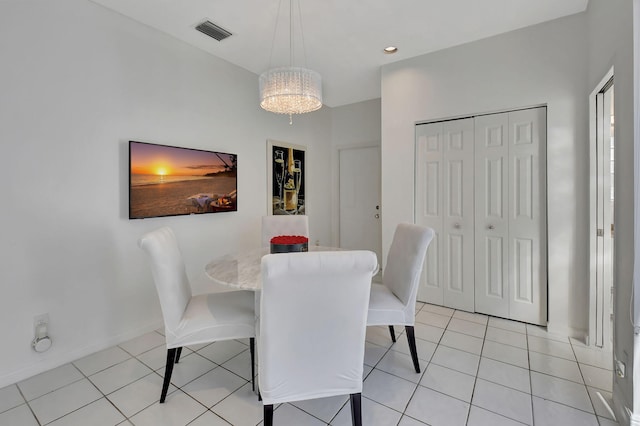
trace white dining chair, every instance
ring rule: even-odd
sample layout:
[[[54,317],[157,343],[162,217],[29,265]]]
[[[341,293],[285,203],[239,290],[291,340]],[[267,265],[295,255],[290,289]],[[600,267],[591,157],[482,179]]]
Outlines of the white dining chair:
[[[308,215],[271,215],[262,217],[262,247],[269,247],[271,238],[282,235],[293,235],[309,237]]]
[[[377,259],[375,253],[368,251],[344,251],[273,254],[264,256],[262,260],[262,289],[260,303],[261,316],[258,335],[259,387],[264,407],[264,426],[273,425],[273,404],[350,394],[353,425],[361,425],[361,400],[367,312],[372,275],[377,271]]]
[[[164,403],[175,363],[179,363],[182,346],[201,344],[234,339],[249,338],[251,358],[252,382],[255,390],[254,378],[255,374],[254,362],[255,340],[255,302],[254,293],[250,291],[235,291],[220,293],[207,293],[193,296],[177,240],[172,230],[168,226],[145,234],[139,239],[138,244],[149,256],[152,275],[159,298],[164,321],[167,352],[164,380],[159,403]]]
[[[388,325],[392,340],[396,341],[393,325],[404,325],[409,345],[411,355],[416,374],[420,371],[414,332],[416,299],[419,282],[427,249],[434,235],[433,229],[412,224],[402,223],[397,225],[382,276],[382,283],[372,283],[367,324],[371,326]]]

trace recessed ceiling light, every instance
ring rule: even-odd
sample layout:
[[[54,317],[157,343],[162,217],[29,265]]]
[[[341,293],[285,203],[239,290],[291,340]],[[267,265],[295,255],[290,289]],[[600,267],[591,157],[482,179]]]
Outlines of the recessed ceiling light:
[[[385,47],[383,51],[384,51],[385,54],[392,54],[397,52],[398,50],[398,48],[394,46],[387,46],[389,47]]]

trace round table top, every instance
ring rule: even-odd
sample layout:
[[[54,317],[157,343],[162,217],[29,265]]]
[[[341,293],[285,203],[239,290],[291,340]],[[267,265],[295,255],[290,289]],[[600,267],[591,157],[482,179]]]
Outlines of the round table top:
[[[261,265],[261,260],[263,256],[270,253],[270,247],[263,247],[263,248],[247,250],[235,254],[225,255],[218,258],[214,259],[205,266],[205,271],[208,277],[219,284],[239,289],[251,290],[255,291],[260,290],[262,286]],[[333,247],[315,246],[309,245],[309,251],[338,251],[343,249]]]

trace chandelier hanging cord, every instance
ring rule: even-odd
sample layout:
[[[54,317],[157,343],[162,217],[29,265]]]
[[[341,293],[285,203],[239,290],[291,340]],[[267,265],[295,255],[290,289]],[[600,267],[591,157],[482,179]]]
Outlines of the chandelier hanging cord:
[[[301,11],[301,8],[299,0],[298,1],[298,11],[300,26],[301,39],[302,45],[303,61],[303,65],[306,69],[307,68],[307,64],[306,47],[303,28],[303,23]]]
[[[268,64],[269,68],[272,68],[273,60],[273,55],[276,38],[277,30],[279,22],[280,16],[280,12],[282,5],[282,0],[279,0],[278,7],[276,14],[275,24],[274,26],[271,46],[269,60]]]
[[[293,0],[290,0],[289,15],[290,22],[289,29],[289,66],[294,67],[295,37],[294,31],[295,31],[293,16]],[[282,5],[282,0],[279,0],[276,18],[272,36],[272,40],[269,58],[269,68],[272,68],[273,64],[273,55],[275,43],[276,42],[277,30],[280,20]],[[306,69],[307,65],[306,44],[304,36],[303,23],[300,4],[298,0],[298,19],[300,23],[300,27],[303,62],[303,65]]]
[[[289,16],[290,20],[289,35],[289,42],[290,46],[289,49],[290,51],[289,66],[292,67],[294,66],[294,60],[293,62],[294,55],[293,30],[294,32],[293,17],[293,0],[289,0]],[[290,110],[289,115],[289,125],[293,125],[292,113]],[[302,26],[301,29],[302,31]]]
[[[289,35],[289,40],[290,48],[289,46],[290,53],[289,64],[292,68],[294,64],[293,60],[294,56],[293,51],[294,53],[293,33],[294,29],[293,18],[293,0],[289,0],[289,16],[290,20]]]

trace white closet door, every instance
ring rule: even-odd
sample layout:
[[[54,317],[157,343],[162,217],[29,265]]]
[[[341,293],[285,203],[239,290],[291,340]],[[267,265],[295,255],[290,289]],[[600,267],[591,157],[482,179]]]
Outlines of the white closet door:
[[[441,258],[442,212],[442,171],[443,151],[442,147],[443,141],[443,127],[441,122],[416,126],[416,171],[415,216],[416,224],[433,228],[435,233],[427,252],[420,283],[418,295],[418,300],[443,306],[443,275]]]
[[[443,123],[443,147],[444,151],[443,172],[443,213],[442,244],[444,267],[443,275],[444,283],[444,306],[473,312],[474,306],[474,168],[473,164],[474,152],[474,123],[473,118],[450,121]]]
[[[449,307],[542,325],[546,324],[547,300],[546,175],[546,107],[511,112],[416,126],[416,223],[434,228],[436,234],[427,253],[426,262],[418,295],[418,300]]]
[[[509,318],[508,253],[509,249],[508,190],[509,135],[508,126],[508,113],[475,117],[475,171],[476,175],[475,194],[475,269],[475,311],[500,317]]]
[[[436,233],[427,253],[418,298],[419,300],[463,310],[472,311],[474,306],[473,229],[474,225],[473,214],[473,119],[458,120],[417,126],[416,131],[417,148],[416,157],[416,223],[433,228]]]
[[[509,318],[525,322],[545,325],[547,316],[546,213],[546,108],[538,108],[511,112],[509,116],[510,145],[509,150],[509,237],[509,278],[510,285]]]

